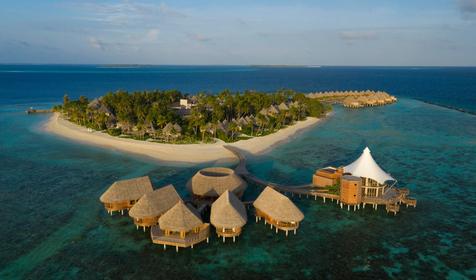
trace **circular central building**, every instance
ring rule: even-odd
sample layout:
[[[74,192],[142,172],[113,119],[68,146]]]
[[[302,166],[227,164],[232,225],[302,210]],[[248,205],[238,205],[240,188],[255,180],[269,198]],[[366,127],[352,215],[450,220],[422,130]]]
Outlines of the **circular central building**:
[[[242,196],[247,186],[247,183],[231,169],[222,167],[212,167],[210,168],[206,168],[199,171],[188,181],[187,186],[188,190],[196,197],[203,198],[217,198],[227,190],[234,193],[238,197]]]

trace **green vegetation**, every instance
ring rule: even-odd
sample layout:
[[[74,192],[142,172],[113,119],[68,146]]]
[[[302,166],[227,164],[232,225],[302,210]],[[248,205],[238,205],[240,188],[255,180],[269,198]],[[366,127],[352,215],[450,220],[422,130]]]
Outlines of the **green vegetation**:
[[[341,184],[337,183],[336,184],[328,186],[326,186],[326,188],[328,192],[328,193],[333,194],[339,195],[340,193],[340,185]]]
[[[63,99],[63,104],[54,107],[54,111],[61,112],[64,117],[73,122],[92,129],[105,131],[111,135],[151,141],[179,143],[210,142],[215,138],[230,142],[271,133],[306,117],[320,117],[331,109],[329,105],[325,105],[315,99],[307,98],[304,94],[295,92],[291,90],[282,90],[275,93],[267,93],[250,91],[240,92],[223,91],[216,95],[202,93],[192,96],[185,95],[176,90],[160,91],[151,91],[130,93],[123,91],[108,93],[100,98],[91,101],[82,95],[78,100],[71,100],[66,94]]]

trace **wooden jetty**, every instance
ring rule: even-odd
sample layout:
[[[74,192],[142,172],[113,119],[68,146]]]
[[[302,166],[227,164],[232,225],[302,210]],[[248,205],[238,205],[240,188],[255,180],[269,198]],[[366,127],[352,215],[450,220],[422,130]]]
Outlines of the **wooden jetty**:
[[[28,114],[32,114],[47,113],[51,113],[54,111],[51,109],[36,109],[30,108],[25,112]]]
[[[286,195],[303,197],[316,199],[321,197],[325,204],[326,200],[330,200],[343,208],[344,204],[341,200],[341,195],[330,193],[325,189],[317,187],[311,183],[300,185],[284,185],[264,180],[257,177],[248,171],[246,164],[246,158],[238,148],[229,145],[223,146],[238,158],[239,162],[235,169],[236,174],[240,175],[248,182],[264,187],[269,186],[278,191]],[[352,205],[354,211],[360,208],[361,204],[364,209],[367,205],[371,205],[376,211],[379,205],[384,205],[387,213],[393,212],[396,216],[400,209],[399,205],[404,204],[416,207],[417,200],[406,196],[409,194],[409,190],[405,188],[400,189],[393,187],[388,187],[385,193],[379,197],[374,197],[362,195],[361,202],[353,205],[347,204],[347,209],[349,212]]]

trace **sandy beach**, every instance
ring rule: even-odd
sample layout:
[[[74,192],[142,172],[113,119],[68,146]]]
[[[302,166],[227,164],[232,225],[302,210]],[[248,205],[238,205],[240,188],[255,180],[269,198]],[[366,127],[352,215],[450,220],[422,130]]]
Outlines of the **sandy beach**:
[[[293,138],[296,134],[317,124],[322,119],[308,117],[306,120],[298,122],[294,124],[269,135],[238,141],[234,143],[229,143],[219,142],[211,144],[169,144],[149,142],[111,136],[105,133],[97,131],[92,131],[63,119],[58,113],[54,113],[44,125],[43,130],[75,141],[136,154],[149,157],[162,161],[181,163],[229,162],[236,160],[233,154],[222,146],[227,145],[234,146],[246,152],[254,155],[266,152],[279,144],[284,143]]]

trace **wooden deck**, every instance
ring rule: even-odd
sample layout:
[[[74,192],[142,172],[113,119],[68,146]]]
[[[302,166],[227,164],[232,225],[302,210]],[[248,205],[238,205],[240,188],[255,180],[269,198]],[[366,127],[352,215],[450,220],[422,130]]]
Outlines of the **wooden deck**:
[[[163,245],[165,250],[167,245],[175,247],[177,252],[179,247],[185,248],[189,247],[193,248],[194,245],[201,242],[206,240],[208,244],[210,232],[210,224],[206,223],[201,226],[199,233],[188,232],[185,238],[181,238],[179,233],[174,234],[170,235],[165,235],[158,225],[152,226],[151,229],[151,238],[153,243]]]
[[[223,147],[231,152],[238,158],[239,162],[235,169],[236,173],[241,176],[250,183],[264,187],[269,186],[286,195],[304,197],[317,199],[318,197],[322,199],[324,203],[329,199],[337,204],[339,204],[342,209],[344,204],[340,201],[340,196],[337,194],[333,194],[329,193],[324,189],[317,188],[310,183],[301,185],[283,185],[261,179],[250,173],[246,166],[246,158],[241,150],[232,146],[227,145]],[[378,209],[378,205],[385,205],[387,212],[397,213],[400,209],[399,205],[403,203],[404,204],[416,207],[416,200],[412,198],[407,197],[409,190],[405,188],[398,189],[393,187],[389,187],[382,197],[376,197],[362,196],[362,209],[369,203],[376,210]],[[360,204],[352,206],[354,210],[360,209]],[[347,205],[347,209],[350,210],[350,205]],[[247,203],[252,204],[252,201]]]

